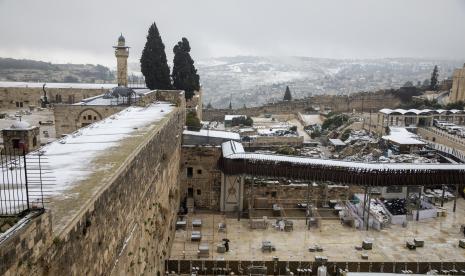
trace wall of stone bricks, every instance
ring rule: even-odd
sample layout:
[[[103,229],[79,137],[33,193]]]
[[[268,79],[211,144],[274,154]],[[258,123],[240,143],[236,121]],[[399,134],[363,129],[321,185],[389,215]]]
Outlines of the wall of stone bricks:
[[[182,159],[180,168],[181,178],[181,199],[182,199],[188,196],[188,189],[192,187],[195,207],[199,208],[203,208],[211,210],[219,210],[220,206],[221,180],[221,172],[218,168],[217,164],[221,155],[221,147],[208,147],[182,146]],[[187,172],[187,167],[191,167],[193,173],[192,177],[188,177]]]
[[[28,109],[28,105],[40,106],[40,100],[43,95],[43,91],[42,88],[9,87],[7,88],[0,88],[0,108],[7,109],[16,109],[16,102],[23,102],[23,109]],[[61,96],[62,103],[66,103],[70,104],[78,102],[83,99],[103,94],[108,90],[106,89],[91,89],[69,88],[46,88],[48,100],[51,104],[56,103],[57,95]]]
[[[57,139],[63,134],[68,134],[73,132],[82,127],[82,123],[87,121],[82,121],[82,115],[87,111],[89,111],[97,116],[97,121],[101,120],[121,111],[128,106],[105,106],[69,105],[56,105],[54,108],[55,125],[56,135]]]
[[[174,235],[176,218],[180,195],[179,182],[179,165],[181,158],[181,145],[182,131],[185,120],[184,101],[180,100],[177,108],[163,119],[160,123],[126,160],[98,194],[84,205],[83,209],[61,233],[45,233],[40,238],[34,238],[35,244],[46,244],[35,256],[29,250],[25,253],[29,255],[26,262],[16,262],[9,266],[10,275],[160,275],[164,273],[164,261],[169,255]],[[21,243],[12,242],[9,247],[2,247],[3,252],[10,252],[13,246],[21,246]],[[33,231],[37,236],[39,229]],[[2,261],[4,256],[0,255]]]
[[[288,113],[295,113],[299,112],[304,113],[309,111],[314,107],[318,107],[322,111],[326,109],[330,109],[336,112],[351,112],[355,110],[358,112],[364,111],[366,112],[372,110],[374,113],[383,108],[397,108],[401,102],[401,100],[391,93],[382,91],[381,92],[369,93],[360,93],[349,96],[342,96],[320,95],[307,98],[290,101],[268,104],[258,107],[235,109],[203,109],[203,121],[210,121],[214,120],[219,121],[223,121],[226,114],[234,114],[250,116],[256,116],[267,113],[275,114]]]

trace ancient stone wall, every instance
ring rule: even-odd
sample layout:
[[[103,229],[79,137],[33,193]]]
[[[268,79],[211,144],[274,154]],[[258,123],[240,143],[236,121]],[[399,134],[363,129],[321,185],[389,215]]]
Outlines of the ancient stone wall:
[[[151,131],[109,179],[103,179],[102,188],[88,201],[82,203],[77,214],[64,229],[52,234],[44,232],[42,236],[33,239],[31,247],[38,246],[38,253],[34,255],[32,250],[26,250],[27,262],[15,261],[6,267],[9,275],[164,275],[164,261],[169,255],[174,233],[180,194],[179,185],[179,165],[181,158],[181,143],[182,131],[185,120],[184,101],[180,99],[178,107],[164,118],[155,129]],[[23,246],[16,242],[16,237],[9,237],[14,241],[5,247],[1,244],[0,259],[14,255],[13,248]],[[30,223],[24,228],[34,234],[41,230]]]
[[[73,132],[80,128],[101,120],[112,115],[121,111],[128,106],[104,106],[100,105],[96,106],[82,105],[56,105],[54,109],[55,124],[56,136],[58,138],[63,134],[68,134]]]
[[[245,142],[243,143],[245,147],[257,148],[262,147],[280,147],[284,146],[293,147],[302,147],[303,145],[304,137],[302,136],[256,136],[249,142]]]
[[[43,95],[43,91],[42,88],[12,87],[7,87],[3,88],[0,88],[0,108],[7,109],[14,109],[18,108],[27,109],[29,105],[40,106],[40,100]],[[103,94],[108,90],[103,88],[97,89],[65,88],[46,88],[48,101],[53,104],[56,103],[64,103],[71,104],[79,102],[83,99]]]
[[[351,112],[355,110],[359,112],[372,110],[377,111],[383,108],[397,108],[402,101],[396,96],[389,92],[382,91],[374,93],[359,93],[348,96],[336,96],[320,95],[304,99],[268,104],[258,107],[235,109],[203,109],[203,120],[208,121],[216,120],[217,121],[223,121],[226,114],[238,115],[255,116],[268,113],[274,114],[291,113],[295,113],[299,112],[304,113],[311,111],[318,107],[320,111],[327,110],[338,112]]]
[[[221,180],[221,172],[217,166],[218,161],[221,155],[221,147],[206,147],[184,146],[182,147],[181,178],[181,200],[189,195],[189,189],[191,189],[191,195],[194,199],[195,206],[199,208],[204,208],[212,210],[219,210],[220,206]]]

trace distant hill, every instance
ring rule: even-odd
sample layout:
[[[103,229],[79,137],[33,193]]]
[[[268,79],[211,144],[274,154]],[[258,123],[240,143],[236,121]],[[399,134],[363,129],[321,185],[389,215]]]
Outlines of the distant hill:
[[[257,106],[272,102],[282,101],[286,87],[289,86],[293,98],[297,99],[320,94],[339,94],[346,95],[358,92],[378,91],[384,89],[397,89],[410,80],[414,85],[430,79],[434,65],[439,65],[439,79],[451,77],[453,70],[462,67],[463,60],[418,59],[410,58],[360,59],[333,59],[302,57],[244,56],[237,56],[235,57],[222,57],[200,60],[195,63],[199,73],[204,95],[203,100],[204,104],[211,103],[216,108],[227,107],[231,99],[233,108]]]
[[[72,82],[95,83],[114,83],[115,79],[115,73],[106,67],[101,65],[83,64],[54,64],[47,62],[23,59],[0,58],[0,81],[16,81],[39,82]]]

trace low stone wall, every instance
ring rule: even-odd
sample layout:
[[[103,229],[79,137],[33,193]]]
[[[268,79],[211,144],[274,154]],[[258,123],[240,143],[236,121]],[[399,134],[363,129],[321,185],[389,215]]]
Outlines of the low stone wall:
[[[259,116],[259,115],[269,113],[273,114],[294,113],[300,112],[305,113],[310,111],[317,106],[321,111],[328,109],[337,112],[351,112],[354,110],[360,112],[372,110],[377,111],[383,108],[396,108],[400,105],[401,101],[398,97],[389,91],[381,91],[370,93],[359,93],[348,96],[338,96],[320,95],[307,98],[284,102],[280,102],[273,104],[267,104],[262,106],[256,107],[236,109],[203,109],[203,120],[208,121],[224,121],[224,115],[230,114],[234,115]]]
[[[302,147],[303,145],[304,137],[302,136],[289,137],[285,136],[258,136],[251,139],[253,140],[249,142],[245,142],[242,144],[246,147],[256,148],[267,147],[280,147],[284,146],[295,147]]]
[[[43,95],[43,91],[42,88],[10,87],[6,88],[0,88],[0,108],[7,109],[17,109],[16,102],[24,104],[21,109],[28,109],[29,104],[30,105],[40,106],[40,100]],[[62,103],[71,104],[79,102],[83,99],[103,94],[108,90],[103,88],[95,89],[67,88],[46,88],[48,101],[53,104],[58,103]]]
[[[8,271],[7,275],[157,275],[164,274],[164,261],[169,257],[171,245],[174,238],[175,224],[180,195],[179,184],[179,165],[181,157],[181,143],[182,131],[185,120],[185,103],[182,96],[178,102],[178,107],[164,118],[154,130],[152,130],[114,173],[102,183],[101,189],[89,200],[84,202],[68,225],[57,233],[42,232],[31,223],[25,226],[24,230],[40,236],[32,236],[32,248],[38,248],[36,253],[26,249],[27,261],[10,263],[2,267]],[[4,246],[0,246],[2,254],[0,259],[9,258],[14,247],[22,246],[16,235],[9,238],[11,242]]]

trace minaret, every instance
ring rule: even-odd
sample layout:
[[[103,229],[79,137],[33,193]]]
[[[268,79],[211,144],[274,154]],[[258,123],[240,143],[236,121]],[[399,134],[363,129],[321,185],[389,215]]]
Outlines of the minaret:
[[[126,88],[128,84],[127,69],[127,59],[129,55],[129,49],[130,47],[125,46],[125,39],[121,34],[119,38],[118,37],[118,42],[117,46],[113,46],[114,49],[115,47],[115,55],[117,59],[117,78],[118,86],[126,86]]]

